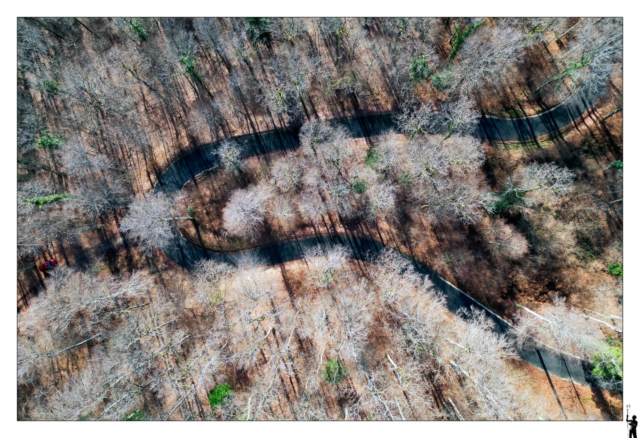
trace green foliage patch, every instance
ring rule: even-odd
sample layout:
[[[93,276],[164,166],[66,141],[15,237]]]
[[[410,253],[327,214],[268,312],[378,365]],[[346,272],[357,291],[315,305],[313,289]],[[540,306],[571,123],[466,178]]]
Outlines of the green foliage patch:
[[[355,193],[362,194],[366,192],[367,188],[365,181],[359,178],[356,178],[354,183],[353,183],[352,187]]]
[[[450,84],[452,75],[451,70],[448,68],[435,75],[432,79],[432,84],[436,90],[441,91],[445,90]]]
[[[329,360],[325,368],[323,378],[327,383],[336,384],[340,382],[345,378],[347,374],[347,370],[345,366],[341,362],[337,360]]]
[[[125,421],[142,421],[146,420],[146,415],[144,411],[143,411],[139,408],[137,408],[134,412],[124,418]]]
[[[545,142],[540,142],[536,140],[532,140],[530,141],[517,142],[507,143],[507,147],[512,150],[517,150],[521,148],[528,152],[536,150],[540,148],[544,148],[546,144]]]
[[[622,351],[618,342],[612,337],[607,337],[607,346],[602,350],[596,353],[590,362],[595,366],[592,372],[592,376],[608,385],[618,389],[622,385],[623,363]]]
[[[523,191],[511,188],[507,188],[500,194],[497,201],[492,204],[486,206],[487,212],[492,215],[500,215],[507,207],[521,203],[523,198],[524,198],[525,192]]]
[[[588,240],[579,246],[580,250],[579,258],[585,262],[591,262],[598,259],[602,253],[601,249],[598,248],[592,244],[590,240]]]
[[[622,170],[623,168],[623,164],[622,160],[617,160],[609,165],[609,167]]]
[[[610,263],[608,266],[608,272],[612,275],[617,276],[622,279],[623,277],[623,266],[622,264],[614,263]]]
[[[130,21],[130,29],[134,34],[140,41],[146,41],[147,39],[147,33],[139,19],[135,18]]]
[[[271,38],[272,31],[271,26],[271,21],[266,18],[246,18],[245,23],[247,27],[247,35],[251,41],[256,42],[264,43],[265,44],[270,42]]]
[[[58,92],[59,83],[54,81],[52,81],[44,80],[40,87],[39,86],[40,91],[46,92],[52,94],[57,94]]]
[[[53,134],[49,132],[45,132],[47,133],[42,134],[40,138],[35,141],[37,147],[40,148],[58,149],[64,137]]]
[[[377,163],[380,157],[376,150],[374,146],[368,150],[367,154],[365,158],[365,165],[372,167]]]
[[[212,409],[216,409],[224,400],[232,395],[233,391],[228,383],[226,382],[216,386],[214,389],[210,390],[208,398],[210,404]]]
[[[450,61],[455,58],[459,50],[468,36],[473,32],[481,25],[483,24],[484,20],[478,22],[470,25],[463,31],[457,26],[455,28],[454,40],[452,44],[452,49],[448,58]]]
[[[189,73],[193,77],[202,84],[202,79],[198,72],[196,71],[195,67],[196,63],[196,59],[194,55],[189,53],[184,53],[182,57],[179,58],[179,62],[186,68],[181,74]]]
[[[44,196],[44,197],[28,199],[29,198],[24,198],[24,201],[31,203],[41,208],[45,204],[53,203],[71,197],[67,194],[54,194],[52,195]]]
[[[434,72],[429,66],[427,62],[427,57],[423,56],[415,55],[412,59],[410,67],[410,77],[414,82],[427,81],[432,76]]]

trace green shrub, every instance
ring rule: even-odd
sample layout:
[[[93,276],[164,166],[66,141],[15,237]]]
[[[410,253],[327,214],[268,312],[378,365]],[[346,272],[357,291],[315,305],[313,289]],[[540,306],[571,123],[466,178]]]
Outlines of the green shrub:
[[[454,40],[452,44],[452,49],[449,56],[448,60],[453,60],[457,54],[462,45],[468,36],[474,31],[482,24],[483,24],[484,20],[482,20],[477,23],[472,24],[463,31],[457,26],[455,28]]]
[[[270,41],[272,32],[271,27],[271,21],[266,18],[246,18],[245,21],[247,28],[247,35],[252,42],[268,43]]]
[[[414,82],[425,81],[429,79],[433,75],[433,71],[428,65],[426,56],[415,55],[412,59],[410,67],[410,77]]]
[[[41,208],[43,204],[53,203],[71,197],[67,194],[53,194],[55,195],[50,195],[38,198],[28,199],[24,197],[24,201],[31,203]]]
[[[487,212],[492,215],[500,215],[505,209],[511,205],[515,205],[522,202],[525,192],[523,191],[511,188],[507,188],[499,195],[498,199],[495,203],[486,206]]]
[[[374,146],[370,148],[365,158],[365,165],[372,167],[377,163],[380,157],[379,156]]]
[[[208,399],[212,408],[212,409],[216,409],[224,400],[232,395],[233,391],[228,383],[226,382],[216,386],[214,389],[210,390],[209,394]]]
[[[191,206],[188,206],[186,210],[188,216],[190,217],[194,217],[196,212],[195,208]]]
[[[595,354],[591,360],[591,364],[595,366],[591,374],[608,388],[615,389],[621,389],[622,385],[623,371],[623,361],[622,352],[619,343],[612,337],[607,337],[607,344],[603,345],[602,349]]]
[[[40,91],[47,92],[51,94],[57,94],[58,90],[59,84],[58,82],[52,81],[44,80],[40,87],[39,86]]]
[[[614,161],[616,162],[611,163],[609,167],[622,170],[623,168],[623,162],[620,160]]]
[[[325,368],[323,378],[327,383],[336,384],[340,382],[345,378],[347,374],[347,370],[345,366],[341,362],[337,360],[329,360]]]
[[[146,420],[146,415],[144,411],[143,411],[139,408],[137,408],[134,412],[124,418],[125,421],[142,421]]]
[[[135,18],[130,21],[130,29],[138,39],[142,41],[146,41],[147,39],[147,34],[139,19]]]
[[[612,263],[608,265],[608,272],[612,275],[617,276],[622,279],[623,277],[623,265],[621,264],[616,263]]]
[[[182,57],[179,58],[179,62],[185,66],[185,70],[181,74],[189,73],[193,77],[201,83],[202,83],[202,79],[198,72],[197,72],[195,68],[196,62],[195,56],[189,53],[184,53]]]
[[[42,134],[40,138],[35,141],[37,148],[43,148],[58,149],[63,138],[60,136],[51,133],[47,132]]]
[[[598,259],[602,253],[601,249],[600,249],[595,246],[589,240],[580,246],[580,253],[579,258],[586,262],[591,262]]]
[[[490,214],[495,215],[500,215],[510,204],[509,200],[500,198],[501,199],[494,203],[491,209],[490,210]]]
[[[361,194],[365,193],[367,189],[367,185],[366,185],[365,181],[359,178],[356,178],[354,183],[352,187],[355,193]]]
[[[445,90],[449,85],[451,81],[452,74],[450,70],[447,69],[442,71],[436,75],[432,79],[432,84],[436,90],[441,91]]]

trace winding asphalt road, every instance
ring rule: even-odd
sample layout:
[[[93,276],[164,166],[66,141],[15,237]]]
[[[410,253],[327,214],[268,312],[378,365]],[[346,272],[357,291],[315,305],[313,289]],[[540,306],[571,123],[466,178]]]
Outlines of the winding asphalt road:
[[[577,123],[579,119],[593,107],[593,103],[587,101],[579,95],[573,95],[561,104],[535,116],[518,118],[503,118],[488,116],[482,118],[476,136],[492,141],[527,141],[543,136],[555,133],[567,126]]]
[[[552,134],[577,121],[591,106],[575,97],[546,112],[536,116],[525,118],[504,119],[493,117],[482,117],[476,136],[489,140],[531,140],[543,135]],[[351,250],[353,259],[369,260],[385,248],[384,244],[371,240],[342,235],[333,235],[277,243],[251,250],[267,265],[274,265],[303,258],[305,250],[318,245],[342,244]],[[184,184],[201,173],[217,166],[219,162],[215,154],[219,141],[187,152],[176,159],[160,174],[154,190],[169,193],[181,190]],[[573,357],[547,349],[534,349],[522,348],[517,351],[522,360],[556,376],[584,384],[590,385],[589,373],[584,371],[586,364]],[[509,323],[462,291],[437,275],[427,267],[401,254],[411,261],[417,271],[429,277],[437,291],[444,295],[449,310],[453,313],[476,306],[495,322],[494,331],[501,334],[507,333],[511,327]],[[233,140],[244,145],[248,155],[258,155],[300,147],[298,137],[300,126],[294,126],[289,128],[234,137]],[[189,242],[177,232],[165,253],[182,267],[192,268],[198,260],[211,259],[235,265],[238,253],[217,252],[204,249]],[[369,137],[380,134],[396,126],[391,113],[343,119],[334,121],[348,127],[355,138]]]

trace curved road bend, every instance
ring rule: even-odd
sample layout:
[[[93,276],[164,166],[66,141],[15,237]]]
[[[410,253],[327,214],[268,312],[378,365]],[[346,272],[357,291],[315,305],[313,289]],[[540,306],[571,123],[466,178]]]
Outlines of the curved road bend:
[[[476,136],[492,140],[529,140],[542,135],[552,134],[573,123],[591,108],[582,100],[573,98],[546,112],[532,117],[515,119],[503,119],[492,117],[482,117]],[[341,244],[351,249],[352,257],[359,260],[368,260],[384,249],[385,245],[377,241],[341,235],[327,236],[275,243],[251,250],[268,265],[274,265],[303,258],[305,250],[318,245]],[[187,152],[170,164],[159,176],[154,190],[169,193],[181,190],[184,184],[201,173],[216,167],[220,163],[215,153],[220,141]],[[516,351],[522,360],[556,376],[590,386],[589,372],[585,372],[584,364],[576,358],[548,349],[533,349],[521,348]],[[501,334],[507,333],[510,327],[509,323],[462,291],[437,275],[427,267],[399,253],[410,261],[418,272],[428,276],[433,283],[435,289],[444,295],[448,309],[453,313],[473,307],[481,309],[495,323],[494,332]],[[300,147],[298,137],[300,126],[294,126],[289,128],[239,136],[232,139],[246,146],[245,151],[250,156]],[[189,242],[177,232],[165,253],[182,267],[191,268],[199,260],[210,259],[235,265],[238,253],[217,252],[205,249]],[[395,127],[392,113],[335,120],[349,128],[355,138],[359,138],[377,135]]]

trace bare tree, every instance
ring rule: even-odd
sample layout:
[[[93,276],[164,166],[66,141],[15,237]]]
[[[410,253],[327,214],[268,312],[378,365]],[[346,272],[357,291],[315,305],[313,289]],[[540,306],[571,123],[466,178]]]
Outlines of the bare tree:
[[[341,178],[337,178],[333,181],[323,185],[329,196],[329,205],[333,208],[331,209],[346,218],[350,218],[354,217],[356,210],[353,204],[353,199],[351,196],[352,192],[352,188],[350,184]]]
[[[621,18],[605,17],[589,23],[581,29],[576,42],[570,50],[579,53],[578,68],[569,68],[564,72],[574,76],[579,83],[579,91],[589,102],[593,102],[605,92],[612,72],[617,62],[621,61],[622,53],[623,27]],[[567,61],[577,58],[573,55]]]
[[[419,191],[416,195],[420,204],[420,208],[440,220],[447,218],[453,217],[465,224],[475,223],[484,216],[484,197],[481,189],[468,183],[463,183],[447,181],[441,181],[436,184],[424,184],[420,186]]]
[[[298,210],[301,216],[315,224],[315,223],[319,223],[327,212],[326,206],[317,189],[311,188],[301,192],[298,206]]]
[[[252,254],[246,254],[239,257],[236,275],[238,285],[241,290],[240,295],[244,298],[256,302],[263,300],[269,300],[273,299],[274,286],[271,280],[264,275],[264,268],[258,258]]]
[[[437,128],[439,133],[446,133],[446,139],[454,134],[457,134],[470,136],[476,134],[476,130],[480,119],[480,114],[476,107],[475,103],[467,96],[462,96],[456,100],[444,103],[436,117]]]
[[[391,373],[395,378],[395,384],[391,383],[389,386],[393,394],[393,400],[403,421],[413,418],[415,420],[435,420],[443,417],[440,410],[435,404],[432,396],[427,392],[423,382],[423,378],[425,367],[410,356],[406,356],[400,352],[388,352],[386,356]],[[431,372],[431,377],[437,373]],[[437,386],[437,377],[434,380]]]
[[[140,299],[147,291],[151,283],[149,277],[139,273],[120,279],[109,276],[97,277],[89,273],[79,272],[67,268],[54,270],[49,278],[48,290],[31,303],[27,314],[19,322],[21,338],[18,354],[19,379],[29,379],[47,362],[58,356],[67,354],[95,339],[107,338],[111,329],[112,315],[117,315],[120,308],[135,307]]]
[[[355,152],[352,147],[350,134],[344,126],[331,127],[328,139],[318,143],[313,149],[313,153],[318,156],[318,164],[327,180],[334,180],[341,176],[344,178],[348,175],[348,171],[354,164]],[[312,156],[307,149],[302,150],[310,157]]]
[[[401,132],[412,138],[417,134],[423,134],[432,133],[436,126],[437,114],[432,104],[430,102],[426,104],[420,104],[420,106],[416,108],[410,104],[405,104],[396,116],[396,122]]]
[[[316,145],[329,141],[333,134],[333,128],[329,122],[312,120],[313,121],[306,122],[302,127],[300,131],[300,142],[305,155],[315,156],[316,152]]]
[[[140,244],[142,249],[148,254],[152,253],[153,248],[163,249],[165,246],[170,244],[173,236],[172,223],[179,220],[192,220],[192,217],[182,217],[178,216],[176,204],[171,199],[162,193],[155,193],[140,197],[135,199],[131,204],[127,215],[122,221],[120,228],[121,231],[129,234],[132,239]]]
[[[581,20],[569,30],[580,24],[580,31],[577,36],[570,44],[570,49],[559,58],[566,68],[558,75],[550,79],[536,89],[538,91],[553,83],[561,83],[565,78],[569,78],[578,86],[578,91],[587,101],[592,103],[605,92],[609,78],[616,64],[622,57],[622,21],[618,18],[607,17],[594,19],[585,18]]]
[[[499,24],[502,25],[519,26],[522,30],[531,47],[537,43],[541,42],[546,45],[547,41],[545,38],[546,33],[550,30],[554,32],[554,34],[562,33],[568,26],[569,19],[565,17],[529,17],[525,18],[518,18],[514,19],[506,18]]]
[[[406,352],[416,360],[427,365],[433,378],[437,381],[447,377],[444,368],[444,348],[450,327],[445,323],[445,302],[443,297],[435,294],[430,283],[425,278],[423,283],[416,288],[416,292],[399,295],[396,303],[389,312],[400,322],[400,329],[397,334],[405,348]]]
[[[199,101],[192,106],[188,114],[188,128],[190,133],[196,138],[198,142],[203,143],[211,142],[215,140],[220,126],[223,122],[221,120],[223,116],[217,102],[211,102]]]
[[[281,48],[283,53],[279,56],[274,57],[267,67],[272,82],[262,86],[262,90],[261,99],[264,105],[271,111],[277,115],[286,115],[292,120],[298,119],[302,113],[303,93],[307,90],[308,82],[307,77],[309,74],[304,62],[300,62],[300,57],[298,51],[295,46],[288,48]]]
[[[218,18],[211,17],[194,19],[195,29],[201,40],[205,46],[213,50],[225,66],[228,71],[232,71],[227,52],[227,44],[226,37],[218,21]]]
[[[396,197],[397,187],[389,181],[383,181],[379,182],[374,180],[370,182],[367,188],[366,193],[367,202],[366,207],[367,217],[370,219],[386,219],[395,217],[396,211]]]
[[[45,204],[38,208],[33,202],[25,201],[22,196],[34,196],[38,198],[46,196],[55,195],[50,188],[42,187],[26,187],[22,185],[19,189],[19,196],[22,200],[18,207],[18,229],[17,254],[19,258],[28,258],[41,254],[42,249],[53,249],[55,244],[60,245],[67,243],[78,243],[83,233],[91,228],[76,211],[68,201],[69,199],[62,199],[58,202]]]
[[[340,245],[325,247],[317,246],[305,252],[305,259],[307,259],[309,266],[308,280],[311,285],[322,288],[328,288],[335,282],[345,275],[344,269],[349,253],[348,249]]]
[[[269,209],[269,215],[272,223],[284,229],[293,229],[297,217],[297,213],[291,200],[282,196],[276,196],[271,199],[268,207]]]
[[[371,274],[373,282],[381,293],[383,300],[393,302],[405,296],[409,296],[415,289],[422,286],[422,280],[413,267],[409,260],[393,250],[387,248],[376,258],[371,268]],[[425,288],[429,289],[431,286],[427,283]]]
[[[336,350],[345,357],[353,358],[355,362],[363,350],[368,336],[368,329],[373,319],[371,313],[372,297],[365,279],[360,279],[358,282],[351,286],[338,292],[335,297],[335,314],[339,322],[339,324],[334,335],[337,343]]]
[[[219,158],[224,168],[229,171],[230,170],[241,171],[242,167],[242,160],[244,153],[243,147],[237,142],[230,140],[223,140],[216,151],[216,154]]]
[[[541,306],[537,312],[520,305],[521,313],[517,316],[514,331],[520,345],[534,343],[542,348],[546,346],[581,357],[587,357],[592,353],[598,336],[597,326],[583,314],[576,309],[568,307],[564,298],[554,295],[551,303]]]
[[[288,18],[277,19],[275,23],[274,30],[275,35],[281,40],[286,41],[292,45],[295,45],[296,39],[305,34],[305,26],[303,18],[287,17]]]
[[[470,380],[478,396],[480,403],[477,408],[472,411],[475,418],[496,419],[504,419],[513,420],[518,414],[518,400],[516,396],[516,388],[511,380],[507,371],[507,361],[515,357],[511,341],[506,336],[497,334],[492,330],[493,322],[480,310],[472,307],[471,311],[462,314],[466,321],[460,321],[455,340],[447,339],[452,346],[454,359],[449,361],[455,371],[462,374]]]
[[[548,198],[554,200],[567,194],[572,188],[572,182],[575,177],[575,173],[567,168],[560,167],[552,163],[545,163],[543,164],[533,163],[520,169],[515,176],[515,183],[513,183],[507,188],[506,195],[509,195],[512,191],[514,196],[522,199],[529,193],[534,192],[538,192],[542,194],[543,198]]]
[[[504,255],[507,259],[516,260],[521,258],[528,253],[528,243],[525,237],[516,230],[514,226],[506,223],[504,219],[500,218],[491,218],[488,227],[479,229],[482,233],[482,238],[489,246],[489,250],[496,255]]]
[[[80,139],[73,139],[67,143],[64,149],[64,167],[68,174],[80,176],[93,175],[101,171],[122,171],[122,169],[118,168],[110,157],[101,154],[94,150],[84,147],[81,143]]]
[[[472,89],[489,82],[503,72],[506,67],[521,60],[527,43],[523,33],[517,28],[482,25],[479,29],[474,32],[464,43],[456,59],[456,63],[451,73],[451,81],[452,89],[458,91],[462,94],[466,94]]]
[[[70,204],[84,215],[91,217],[95,224],[99,217],[116,209],[121,208],[126,206],[131,197],[131,189],[126,182],[121,178],[114,178],[109,182],[105,178],[97,177],[98,178],[83,179],[78,191],[74,196],[70,198]]]
[[[396,404],[394,399],[395,391],[393,391],[395,385],[392,379],[390,379],[387,372],[382,368],[370,372],[366,374],[366,385],[364,385],[363,392],[349,410],[350,412],[349,419],[365,418],[380,421],[388,421],[401,420],[403,415]]]
[[[447,139],[440,135],[418,136],[409,144],[408,151],[410,171],[416,177],[432,182],[437,176],[444,177],[448,176],[452,170],[460,172],[466,172],[478,169],[485,160],[485,154],[478,139],[455,135]]]
[[[214,308],[224,300],[225,293],[228,286],[229,277],[234,271],[233,267],[225,263],[221,263],[211,260],[202,260],[197,262],[194,270],[196,279],[195,289],[197,294],[198,300],[206,308]]]
[[[272,177],[272,181],[281,192],[286,193],[292,192],[298,189],[301,184],[302,168],[295,155],[289,155],[284,157],[283,157],[274,162],[271,168]]]
[[[267,213],[268,202],[273,196],[270,186],[263,184],[259,184],[246,189],[240,189],[235,191],[229,200],[223,211],[223,218],[224,228],[231,233],[237,235],[254,239],[257,235],[258,231],[264,224]]]
[[[379,172],[386,173],[401,173],[401,171],[397,171],[408,161],[404,155],[405,148],[401,141],[398,138],[398,134],[393,131],[390,131],[383,134],[381,140],[373,148],[370,152],[372,156],[371,165],[372,168]]]

